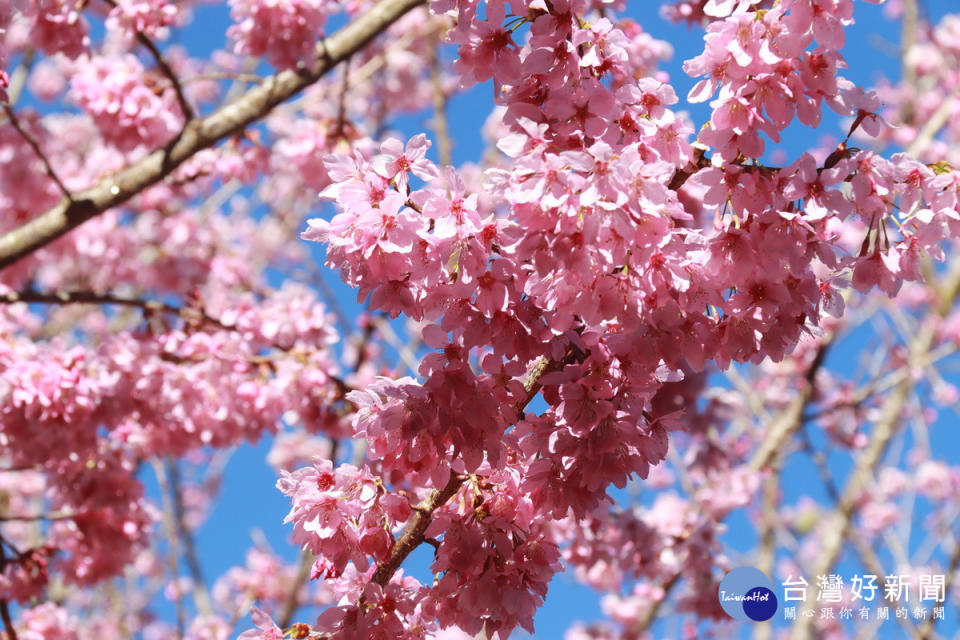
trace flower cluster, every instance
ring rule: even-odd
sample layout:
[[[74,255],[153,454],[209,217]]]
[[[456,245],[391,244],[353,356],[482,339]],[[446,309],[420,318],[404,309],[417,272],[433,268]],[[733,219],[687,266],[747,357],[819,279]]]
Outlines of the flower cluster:
[[[111,10],[105,23],[108,29],[126,30],[131,36],[138,33],[151,38],[156,38],[164,34],[164,28],[176,22],[179,11],[177,5],[167,0],[118,0]]]
[[[28,0],[23,16],[30,24],[30,39],[34,46],[38,47],[50,54],[60,53],[75,59],[87,51],[89,44],[89,25],[74,1],[66,0]]]
[[[230,0],[231,16],[237,22],[227,32],[234,41],[234,50],[237,54],[257,56],[265,56],[271,63],[280,68],[296,67],[298,63],[311,63],[316,57],[316,42],[322,35],[323,28],[329,15],[340,9],[337,3],[326,0]]]
[[[163,86],[163,81],[151,76],[136,57],[129,55],[121,58],[94,57],[71,77],[70,97],[94,119],[104,140],[121,151],[128,152],[143,146],[151,148],[164,144],[178,131],[182,121],[172,87]]]
[[[407,500],[401,496],[387,492],[368,468],[358,468],[351,465],[341,465],[335,469],[328,459],[293,472],[283,472],[277,487],[292,500],[292,508],[285,521],[294,523],[293,540],[320,557],[314,567],[315,574],[337,576],[342,574],[350,561],[361,571],[366,571],[369,565],[368,557],[376,561],[386,560],[393,544],[391,531],[410,517],[411,509]]]

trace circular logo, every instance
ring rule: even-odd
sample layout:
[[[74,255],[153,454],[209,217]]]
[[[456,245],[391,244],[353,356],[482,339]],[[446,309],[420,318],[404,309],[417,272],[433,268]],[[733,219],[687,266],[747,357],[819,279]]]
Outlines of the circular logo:
[[[733,568],[721,581],[718,590],[718,596],[721,606],[728,615],[736,620],[760,622],[769,620],[777,613],[778,601],[773,589],[773,584],[763,572],[753,567],[745,567]]]

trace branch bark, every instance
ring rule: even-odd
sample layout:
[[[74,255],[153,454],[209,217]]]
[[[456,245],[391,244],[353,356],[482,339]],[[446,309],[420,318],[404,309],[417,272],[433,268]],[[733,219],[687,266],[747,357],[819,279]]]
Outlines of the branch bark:
[[[180,135],[164,148],[158,149],[138,162],[103,179],[92,188],[73,194],[73,200],[65,198],[57,205],[24,224],[0,236],[0,269],[10,265],[53,241],[106,210],[120,205],[150,186],[162,180],[180,165],[198,152],[239,131],[268,114],[272,109],[312,84],[363,47],[410,10],[422,4],[426,0],[382,0],[365,14],[322,42],[319,59],[313,66],[281,72],[269,77],[236,100],[207,117],[189,121]]]
[[[186,522],[186,508],[183,501],[182,486],[178,461],[169,457],[165,462],[168,476],[172,510],[172,514],[177,534],[182,544],[182,555],[191,576],[194,602],[198,612],[202,615],[212,615],[213,609],[210,594],[203,573],[197,552],[193,534]]]
[[[0,304],[14,304],[19,303],[57,305],[84,304],[103,305],[115,305],[140,309],[147,313],[166,313],[176,315],[187,321],[196,321],[213,325],[229,331],[236,331],[235,327],[225,324],[197,309],[189,307],[181,307],[156,301],[87,291],[53,292],[43,292],[29,289],[21,292],[0,293]]]
[[[788,440],[800,427],[803,423],[803,416],[804,410],[811,399],[815,390],[814,380],[816,373],[822,365],[828,348],[836,335],[831,331],[823,340],[804,378],[804,384],[791,402],[777,418],[770,428],[766,437],[749,463],[749,468],[755,471],[759,471],[770,466],[779,466],[780,453]]]

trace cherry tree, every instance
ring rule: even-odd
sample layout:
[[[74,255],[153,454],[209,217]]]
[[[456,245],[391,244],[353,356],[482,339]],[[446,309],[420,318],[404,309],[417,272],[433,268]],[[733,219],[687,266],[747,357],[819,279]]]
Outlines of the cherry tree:
[[[605,619],[579,621],[565,633],[568,640],[706,637],[748,631],[758,638],[875,637],[883,632],[928,639],[956,619],[917,609],[919,578],[935,576],[933,605],[957,600],[960,469],[948,423],[960,397],[949,367],[960,342],[960,151],[960,15],[927,16],[915,0],[887,1],[884,19],[900,21],[899,68],[867,87],[843,77],[849,26],[877,0],[681,0],[630,6],[623,0],[375,0],[228,0],[225,7],[194,0],[0,0],[0,616],[5,640],[144,638],[504,639],[534,632],[534,619],[561,572],[597,590]],[[289,511],[284,524],[298,561],[256,539],[230,570],[211,580],[195,539],[220,497],[225,469],[236,447],[265,440]],[[914,577],[908,615],[858,620],[837,614],[740,628],[722,609],[716,591],[727,570],[747,563],[780,582],[803,575],[817,601],[842,573],[874,576],[882,599]],[[485,150],[470,162],[452,161],[456,96],[489,100]],[[663,70],[673,48],[645,23],[666,19],[702,44],[682,66],[690,91]],[[827,598],[838,611],[861,607],[862,593],[847,589]],[[397,118],[428,114],[428,131],[400,132]],[[364,306],[359,315],[340,297],[347,286]]]

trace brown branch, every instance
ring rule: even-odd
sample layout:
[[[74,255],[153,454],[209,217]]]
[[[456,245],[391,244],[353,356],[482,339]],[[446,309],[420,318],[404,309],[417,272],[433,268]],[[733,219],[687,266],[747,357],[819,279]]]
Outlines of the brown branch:
[[[434,491],[425,499],[413,508],[413,515],[391,550],[390,558],[378,566],[371,579],[373,583],[384,586],[412,551],[424,542],[425,532],[432,520],[433,512],[444,504],[457,493],[467,478],[452,471],[445,487]],[[512,408],[518,415],[540,391],[540,379],[548,372],[560,370],[563,366],[583,359],[583,355],[576,347],[571,347],[562,361],[558,362],[545,356],[538,357],[525,376],[522,382],[527,395]]]
[[[26,223],[0,236],[0,268],[8,266],[46,245],[83,223],[109,209],[120,205],[150,186],[162,180],[189,158],[262,118],[274,108],[318,80],[341,62],[362,48],[402,16],[426,0],[382,0],[364,14],[324,41],[316,63],[293,70],[286,70],[266,78],[259,86],[252,88],[235,101],[207,117],[190,120],[179,137],[171,144],[156,150],[138,162],[103,179],[95,186],[66,198],[57,205]]]
[[[777,513],[780,502],[780,456],[774,463],[769,475],[762,483],[762,503],[760,516],[760,543],[755,566],[767,576],[772,576],[776,552],[776,535],[778,522]],[[772,638],[772,625],[759,624],[754,626],[753,640],[767,640]]]
[[[285,630],[292,623],[293,617],[299,604],[298,599],[299,592],[307,582],[310,576],[312,565],[312,554],[306,550],[302,550],[298,558],[297,573],[284,601],[280,614],[277,618],[278,626]]]
[[[0,599],[0,618],[2,618],[6,630],[7,640],[19,640],[13,624],[11,617],[7,600],[3,599]]]
[[[676,170],[667,186],[669,190],[678,191],[688,179],[699,170],[710,165],[710,161],[705,154],[705,148],[697,146],[694,150],[693,159],[691,163],[685,168]]]
[[[174,586],[174,598],[176,622],[176,635],[179,640],[184,639],[185,627],[185,613],[182,600],[181,585],[179,578],[179,557],[178,546],[179,538],[175,523],[169,483],[163,464],[158,460],[153,460],[152,463],[160,490],[163,508],[163,522],[168,545],[168,561],[171,574],[171,581]]]
[[[0,304],[14,304],[18,303],[60,305],[81,304],[106,305],[115,305],[141,309],[148,313],[167,313],[176,315],[188,321],[199,321],[217,326],[226,330],[233,331],[237,329],[192,307],[181,307],[161,302],[86,291],[56,292],[42,292],[29,289],[21,292],[0,293]]]
[[[821,550],[812,565],[811,576],[826,575],[839,557],[858,509],[859,501],[864,491],[872,483],[873,471],[886,450],[888,444],[900,429],[901,417],[913,390],[913,381],[906,375],[894,388],[884,402],[867,444],[852,470],[836,507],[827,517],[819,545]],[[938,301],[933,312],[942,318],[951,310],[960,290],[960,260],[956,260],[952,266],[943,287],[937,289]],[[920,329],[909,348],[909,362],[915,366],[924,358],[934,342],[936,335],[936,324],[929,322]],[[804,640],[812,636],[814,619],[801,617],[791,629],[790,640]]]
[[[182,556],[192,577],[194,602],[198,612],[202,615],[209,615],[213,613],[213,609],[210,596],[198,557],[194,538],[186,523],[185,516],[185,507],[182,494],[180,472],[178,464],[175,460],[167,458],[166,463],[172,501],[172,511],[178,537],[182,543]]]
[[[796,394],[794,398],[769,428],[767,435],[749,462],[749,468],[758,471],[775,464],[779,458],[785,444],[792,435],[803,423],[803,412],[813,395],[815,387],[813,383],[816,373],[822,365],[829,345],[835,337],[834,333],[830,331],[824,338],[813,360],[804,377],[804,385]]]
[[[946,600],[950,602],[953,589],[954,578],[960,565],[960,539],[955,538],[953,551],[949,560],[945,575],[945,585],[944,589]],[[921,625],[919,636],[919,640],[931,640],[934,636],[934,630],[936,623],[932,616]]]
[[[885,572],[875,551],[856,531],[852,531],[850,537],[853,546],[860,557],[866,569],[873,575],[877,576],[879,585],[879,590],[885,594],[887,591],[887,581],[885,576]],[[907,618],[897,618],[897,620],[903,628],[908,637],[912,638],[916,638],[918,633],[918,628],[908,616]]]
[[[341,85],[338,98],[336,128],[332,138],[335,142],[335,144],[341,140],[348,140],[345,134],[347,122],[346,113],[346,99],[348,91],[350,87],[350,57],[343,63],[342,72]]]
[[[466,478],[451,471],[450,477],[446,485],[441,490],[435,490],[425,499],[413,508],[413,516],[392,548],[390,558],[378,566],[370,581],[384,587],[410,553],[424,541],[425,532],[432,521],[432,515],[435,510],[444,504],[457,493]]]
[[[68,201],[72,201],[72,195],[58,176],[54,170],[49,160],[40,147],[38,142],[22,127],[12,108],[4,103],[3,109],[9,119],[10,123],[31,148],[42,163],[48,176],[57,186],[64,198]]]
[[[35,53],[33,49],[29,49],[24,52],[18,65],[10,75],[9,86],[7,90],[8,98],[8,106],[13,107],[16,105],[20,97],[34,59]]]
[[[787,406],[778,417],[764,442],[748,466],[757,470],[764,468],[770,469],[770,474],[763,484],[763,499],[761,533],[761,548],[755,566],[769,575],[773,566],[775,541],[775,510],[779,495],[779,471],[782,459],[782,444],[802,423],[803,410],[813,396],[815,375],[823,365],[827,351],[835,336],[833,332],[824,337],[812,361],[803,375],[804,385],[796,399]],[[671,592],[678,584],[682,574],[677,572],[661,585],[665,595],[650,607],[630,630],[639,636],[648,630],[655,620]],[[771,637],[769,625],[757,625],[754,630],[754,639],[759,640]]]
[[[201,309],[193,307],[181,307],[157,301],[84,291],[60,292],[41,292],[30,289],[20,292],[0,293],[0,304],[14,304],[19,303],[64,305],[77,304],[116,305],[140,309],[146,313],[167,313],[178,316],[188,323],[206,323],[227,331],[240,331],[235,325],[228,324],[207,314]],[[168,353],[162,353],[159,357],[177,363],[203,362],[212,357],[218,357],[214,354],[199,354],[194,356],[182,357]],[[282,357],[306,358],[311,352],[275,343],[268,345],[282,353]],[[246,356],[245,360],[252,364],[271,364],[279,358],[273,354]],[[329,375],[330,380],[336,386],[341,398],[353,390],[341,377]]]
[[[182,84],[157,47],[146,35],[141,32],[137,32],[137,37],[139,41],[152,55],[161,71],[169,80],[173,88],[177,98],[178,103],[185,119],[185,124],[195,118],[195,112],[186,97]]]
[[[630,631],[640,636],[647,631],[656,619],[662,606],[667,600],[671,592],[679,583],[682,573],[675,573],[665,582],[660,586],[663,591],[663,596],[652,604],[637,621],[635,625],[630,625]]]
[[[47,514],[21,515],[6,515],[0,516],[0,522],[23,522],[64,520],[71,519],[76,515],[71,513],[51,513]]]
[[[177,76],[155,44],[147,35],[140,31],[136,31],[137,40],[149,51],[161,71],[167,78],[170,82],[176,94],[177,100],[185,120],[185,124],[195,118],[195,113],[187,99],[181,83]],[[116,0],[103,0],[112,7],[117,7]]]
[[[4,626],[6,630],[7,640],[19,640],[11,618],[7,599],[0,599],[0,619],[2,619]],[[4,571],[8,563],[5,546],[6,540],[0,535],[0,574]]]
[[[264,80],[263,77],[253,73],[235,72],[223,72],[211,71],[191,76],[182,80],[180,84],[187,85],[197,82],[215,80],[233,80],[253,84],[258,84]]]
[[[916,76],[914,68],[908,62],[908,55],[910,51],[916,43],[919,14],[917,0],[904,0],[903,5],[903,14],[901,34],[901,43],[900,54],[903,60],[902,67],[902,72],[903,82],[910,88],[916,88]]]

